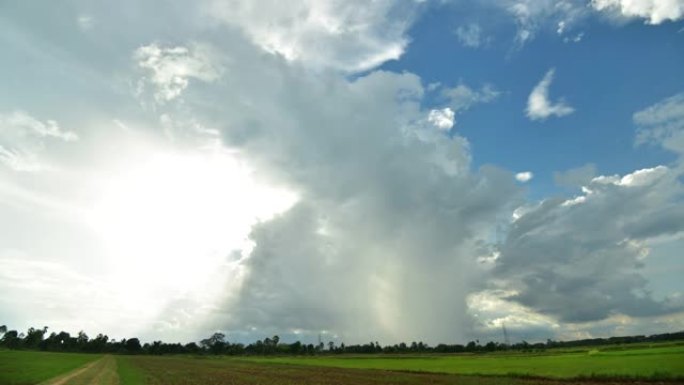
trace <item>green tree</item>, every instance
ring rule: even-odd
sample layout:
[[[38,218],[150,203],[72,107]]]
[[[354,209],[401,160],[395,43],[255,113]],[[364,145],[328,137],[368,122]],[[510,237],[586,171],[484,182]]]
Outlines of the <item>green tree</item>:
[[[43,340],[44,335],[47,333],[48,327],[44,327],[43,329],[38,329],[31,327],[28,330],[26,335],[24,339],[23,345],[27,348],[32,349],[36,349],[40,347]]]
[[[221,354],[224,350],[226,345],[225,338],[225,334],[220,332],[216,332],[210,337],[201,341],[200,340],[200,345],[205,349],[209,350],[213,354],[217,354],[215,355]]]
[[[126,351],[131,354],[137,354],[141,352],[142,348],[142,347],[138,338],[131,338],[127,340],[126,339],[125,347]]]
[[[5,333],[0,341],[0,346],[2,346],[11,349],[18,349],[20,345],[21,340],[17,331],[15,330],[10,330]]]

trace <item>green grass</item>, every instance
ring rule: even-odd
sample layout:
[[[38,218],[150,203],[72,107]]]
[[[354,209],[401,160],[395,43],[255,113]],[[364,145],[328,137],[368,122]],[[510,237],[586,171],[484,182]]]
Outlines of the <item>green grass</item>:
[[[435,385],[568,385],[567,379],[574,379],[579,382],[609,379],[611,383],[631,382],[634,378],[647,381],[674,380],[684,383],[684,344],[659,344],[652,346],[612,346],[601,349],[591,348],[577,348],[570,350],[552,350],[545,352],[500,352],[489,354],[429,354],[412,356],[402,355],[291,357],[270,357],[171,356],[167,357],[139,356],[114,356],[120,385],[205,385],[209,384],[334,385],[416,385],[429,383]],[[0,351],[0,385],[21,385],[36,384],[84,365],[103,356],[95,355],[18,351]]]
[[[85,354],[57,353],[22,351],[14,351],[0,350],[0,385],[23,385],[36,384],[84,365],[101,357],[101,355]]]
[[[120,385],[142,385],[146,383],[145,378],[142,371],[134,364],[132,357],[128,356],[116,356],[117,368],[117,372],[119,376]]]
[[[396,356],[374,356],[370,357],[356,356],[292,357],[260,358],[247,358],[253,362],[267,362],[281,364],[290,364],[325,367],[430,372],[473,375],[516,376],[527,376],[557,378],[573,378],[600,377],[657,379],[670,378],[684,379],[684,346],[662,347],[598,351],[593,349],[569,353],[558,352],[542,353],[481,354],[455,355]]]

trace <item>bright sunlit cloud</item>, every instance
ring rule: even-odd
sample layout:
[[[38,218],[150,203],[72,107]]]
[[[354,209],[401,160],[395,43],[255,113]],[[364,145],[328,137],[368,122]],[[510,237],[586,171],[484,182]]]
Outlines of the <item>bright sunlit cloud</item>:
[[[167,304],[157,299],[202,293],[204,297],[209,296],[218,288],[209,286],[208,277],[214,272],[221,270],[237,279],[238,269],[231,265],[234,253],[247,257],[252,246],[248,238],[251,227],[258,222],[267,220],[291,207],[297,199],[294,193],[285,189],[272,187],[258,181],[252,171],[232,154],[222,149],[212,150],[182,151],[153,150],[134,167],[122,167],[102,184],[89,218],[106,248],[107,256],[111,263],[113,276],[126,277],[127,283],[122,290],[138,300],[141,308],[159,310]]]

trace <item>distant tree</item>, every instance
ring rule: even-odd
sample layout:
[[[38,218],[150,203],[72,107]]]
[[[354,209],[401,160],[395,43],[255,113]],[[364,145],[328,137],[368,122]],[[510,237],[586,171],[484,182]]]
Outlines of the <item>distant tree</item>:
[[[0,328],[0,334],[5,334],[7,331],[7,326],[5,325],[1,325]]]
[[[185,345],[184,348],[187,353],[195,354],[199,352],[200,351],[200,347],[194,342],[190,342]]]
[[[209,351],[213,354],[219,354],[223,353],[226,344],[225,339],[225,334],[220,332],[216,332],[210,337],[201,341],[200,340],[200,345],[205,349]]]
[[[28,330],[23,342],[24,347],[31,349],[36,349],[40,348],[43,341],[44,336],[47,332],[48,328],[46,326],[42,329],[38,329],[31,327]]]
[[[290,344],[289,349],[290,353],[295,354],[302,354],[303,352],[303,347],[301,342],[299,341],[293,342],[295,343]]]
[[[107,344],[109,337],[100,333],[93,339],[88,342],[86,350],[89,352],[100,353],[106,351]]]
[[[472,352],[476,350],[477,346],[476,342],[474,341],[469,341],[465,347],[465,350],[469,352]]]
[[[329,341],[328,344],[329,350],[330,352],[334,351],[334,343],[333,341]]]
[[[77,349],[81,351],[86,351],[89,338],[86,333],[82,330],[77,334],[76,341]]]
[[[138,338],[131,338],[127,340],[126,339],[125,345],[124,345],[127,352],[131,354],[137,354],[141,352],[142,351],[142,347]]]
[[[21,339],[19,333],[15,330],[10,330],[5,333],[0,341],[0,346],[2,346],[11,349],[17,349],[20,347]]]

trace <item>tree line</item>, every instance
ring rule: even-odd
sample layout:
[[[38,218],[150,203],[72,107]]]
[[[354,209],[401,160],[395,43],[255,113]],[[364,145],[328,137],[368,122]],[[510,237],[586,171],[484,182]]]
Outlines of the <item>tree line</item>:
[[[218,332],[203,340],[186,344],[157,341],[142,344],[138,338],[125,338],[118,341],[102,334],[90,339],[85,332],[80,331],[75,337],[64,331],[48,333],[48,327],[38,328],[31,327],[24,334],[3,325],[0,329],[0,348],[19,350],[36,350],[58,352],[102,353],[125,354],[143,354],[154,355],[177,354],[248,355],[306,355],[329,354],[391,354],[424,353],[480,353],[509,350],[526,351],[539,351],[551,348],[567,348],[585,346],[596,346],[650,342],[684,340],[684,332],[660,334],[588,339],[568,341],[554,341],[549,339],[545,342],[531,343],[524,341],[512,344],[506,344],[492,341],[482,344],[479,340],[471,341],[464,345],[458,344],[440,344],[433,346],[421,342],[403,343],[382,346],[377,342],[353,345],[337,344],[331,341],[327,343],[307,344],[297,341],[293,343],[283,343],[278,336],[268,337],[249,344],[232,343],[227,340],[225,334]]]

